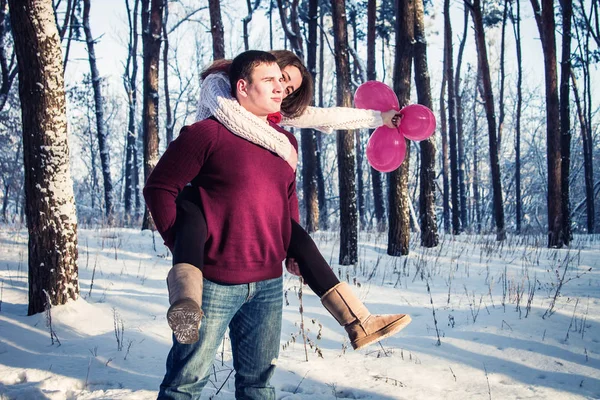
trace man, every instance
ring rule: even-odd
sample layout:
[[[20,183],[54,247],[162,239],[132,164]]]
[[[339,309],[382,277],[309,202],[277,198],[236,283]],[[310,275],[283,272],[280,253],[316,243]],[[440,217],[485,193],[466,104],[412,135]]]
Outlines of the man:
[[[159,392],[159,399],[183,399],[198,398],[209,377],[210,368],[225,331],[229,327],[233,356],[237,399],[275,399],[275,391],[269,384],[279,352],[282,311],[282,265],[291,234],[290,218],[299,219],[294,173],[282,158],[231,133],[220,122],[211,118],[183,128],[178,138],[170,144],[147,181],[144,194],[158,230],[165,239],[171,234],[175,220],[177,195],[189,181],[199,190],[208,229],[208,237],[205,248],[204,283],[202,301],[203,318],[200,330],[200,340],[192,345],[180,344],[175,339],[167,360],[167,370]],[[260,51],[247,51],[233,60],[229,73],[231,85],[241,106],[268,123],[267,116],[280,110],[282,98],[281,72],[273,55]],[[297,142],[292,135],[273,124],[293,145],[297,149]]]

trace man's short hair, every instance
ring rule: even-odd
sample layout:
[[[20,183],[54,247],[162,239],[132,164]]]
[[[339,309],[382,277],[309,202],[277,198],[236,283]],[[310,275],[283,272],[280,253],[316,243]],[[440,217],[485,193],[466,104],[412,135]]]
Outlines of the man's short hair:
[[[230,67],[229,74],[232,96],[236,97],[236,92],[237,82],[241,79],[245,79],[248,83],[252,83],[251,77],[253,72],[256,67],[262,64],[276,64],[277,60],[275,56],[265,51],[253,50],[249,50],[240,54],[233,59]]]

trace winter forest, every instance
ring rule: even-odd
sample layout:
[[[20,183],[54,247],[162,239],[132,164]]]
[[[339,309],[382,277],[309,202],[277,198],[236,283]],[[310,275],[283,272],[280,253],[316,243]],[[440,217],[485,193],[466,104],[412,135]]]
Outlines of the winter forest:
[[[437,121],[436,131],[427,141],[407,141],[406,159],[397,170],[385,174],[371,168],[364,153],[372,130],[322,132],[311,129],[290,129],[299,142],[297,184],[301,220],[338,276],[354,284],[364,300],[392,313],[400,305],[414,317],[406,334],[412,345],[400,336],[359,355],[348,350],[334,321],[323,313],[316,296],[287,274],[280,374],[275,381],[279,399],[324,398],[600,398],[600,277],[595,268],[600,250],[600,155],[599,124],[600,1],[585,0],[0,0],[0,377],[0,398],[154,398],[171,341],[164,315],[168,306],[164,281],[172,258],[157,232],[142,195],[145,180],[183,126],[194,124],[203,71],[214,60],[233,57],[245,50],[291,49],[304,63],[314,78],[314,107],[353,107],[353,95],[360,84],[372,80],[384,82],[396,92],[401,107],[417,103],[432,109]],[[208,398],[233,398],[231,360],[223,350]],[[368,377],[353,378],[339,370],[368,369]],[[507,368],[525,349],[532,357]],[[41,356],[53,358],[47,365],[37,365]],[[58,355],[76,355],[67,362]],[[495,336],[482,348],[486,335]]]

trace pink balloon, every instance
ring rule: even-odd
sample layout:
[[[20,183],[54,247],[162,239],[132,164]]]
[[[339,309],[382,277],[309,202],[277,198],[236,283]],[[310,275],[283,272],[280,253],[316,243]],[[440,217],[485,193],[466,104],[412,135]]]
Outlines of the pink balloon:
[[[391,88],[382,82],[374,81],[367,81],[358,87],[354,95],[355,108],[364,109],[377,110],[382,112],[391,110],[392,109],[399,110],[399,105],[397,97]]]
[[[397,129],[389,128],[385,126],[381,126],[374,131],[367,144],[366,153],[369,164],[375,169],[381,172],[389,172],[398,168],[404,160],[406,151],[406,142],[404,138]]]
[[[430,137],[435,130],[436,125],[436,121],[435,117],[429,108],[419,104],[413,104],[405,107],[399,112],[403,115],[399,127],[401,133],[408,139],[417,141],[424,140]]]

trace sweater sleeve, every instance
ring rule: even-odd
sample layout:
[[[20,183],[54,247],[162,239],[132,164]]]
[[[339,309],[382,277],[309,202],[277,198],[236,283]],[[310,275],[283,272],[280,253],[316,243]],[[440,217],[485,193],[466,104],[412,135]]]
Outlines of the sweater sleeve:
[[[207,118],[212,115],[236,135],[267,149],[277,154],[286,161],[290,159],[295,150],[288,139],[259,118],[243,108],[235,98],[231,96],[231,88],[229,79],[225,74],[215,73],[206,77],[202,83],[200,91],[200,97],[196,119],[199,120]]]
[[[214,146],[218,139],[218,128],[204,129],[202,125],[196,124],[188,127],[184,127],[177,138],[171,142],[148,178],[143,191],[144,198],[157,228],[168,248],[172,249],[174,242],[175,233],[173,229],[176,217],[176,198],[186,184],[192,181],[198,174],[204,163],[211,153]]]
[[[345,107],[332,107],[328,108],[308,107],[302,115],[292,119],[284,117],[281,123],[283,126],[302,128],[312,128],[327,133],[331,133],[335,130],[339,130],[369,128],[376,128],[384,124],[381,115],[381,111],[360,109]]]

